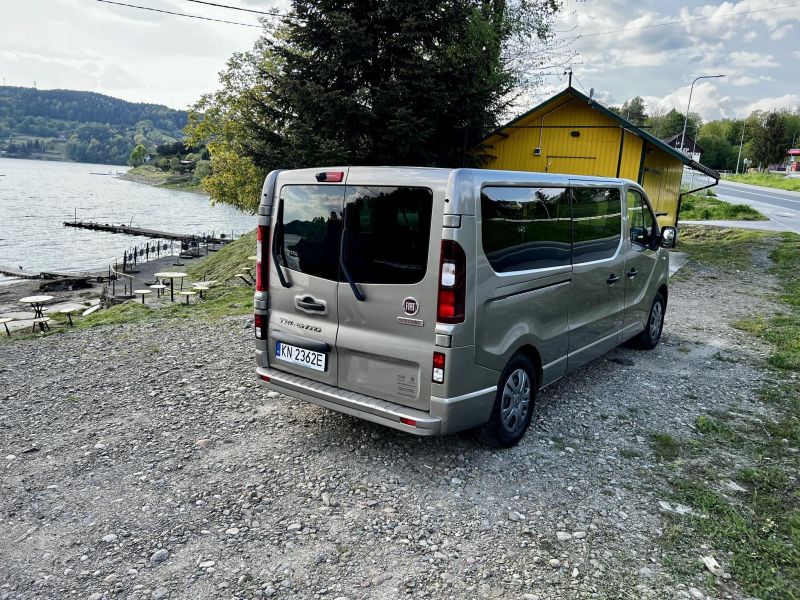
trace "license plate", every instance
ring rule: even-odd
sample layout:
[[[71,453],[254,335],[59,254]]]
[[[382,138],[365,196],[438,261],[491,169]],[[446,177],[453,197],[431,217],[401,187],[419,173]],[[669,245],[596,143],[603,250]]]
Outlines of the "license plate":
[[[280,342],[276,342],[276,346],[275,355],[276,359],[300,366],[324,372],[326,369],[327,355],[323,352],[313,351]]]

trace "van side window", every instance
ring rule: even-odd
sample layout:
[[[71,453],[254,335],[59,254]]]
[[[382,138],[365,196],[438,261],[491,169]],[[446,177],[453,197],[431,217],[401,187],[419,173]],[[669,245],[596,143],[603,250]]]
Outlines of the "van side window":
[[[344,186],[304,185],[286,185],[281,190],[276,236],[279,259],[283,267],[310,275],[335,281],[339,280],[339,259],[341,232],[341,223],[344,194]]]
[[[632,190],[627,190],[627,207],[631,241],[647,247],[651,246],[655,238],[655,219],[647,203],[644,198],[638,191]]]
[[[484,187],[481,194],[482,240],[485,254],[495,272],[508,272],[570,265],[570,212],[569,193],[565,187]]]
[[[412,284],[420,282],[424,278],[427,268],[433,198],[433,193],[429,188],[413,187],[348,186],[346,191],[345,214],[346,222],[344,242],[347,246],[345,255],[348,267],[354,280],[359,283],[394,284]]]
[[[615,254],[621,239],[621,196],[619,188],[585,188],[575,187],[573,191],[573,246],[572,251],[573,263],[586,262],[610,258]]]

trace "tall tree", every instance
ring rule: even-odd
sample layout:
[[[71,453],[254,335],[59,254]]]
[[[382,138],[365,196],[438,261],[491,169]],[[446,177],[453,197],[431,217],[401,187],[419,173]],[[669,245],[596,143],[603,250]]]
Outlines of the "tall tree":
[[[752,148],[754,162],[764,168],[782,163],[786,156],[787,147],[785,139],[785,124],[783,115],[777,112],[771,112],[764,117],[763,121],[755,132]]]
[[[386,0],[293,0],[291,13],[277,28],[267,28],[252,51],[234,55],[221,77],[222,90],[203,97],[196,105],[186,130],[191,144],[207,142],[212,157],[212,173],[205,185],[214,199],[254,210],[262,177],[268,170],[330,164],[368,165],[399,164],[426,166],[461,166],[479,164],[484,157],[469,150],[497,125],[522,85],[531,80],[520,66],[531,63],[510,57],[509,48],[521,46],[521,39],[546,44],[551,37],[552,18],[561,7],[561,0],[409,0],[403,3]]]

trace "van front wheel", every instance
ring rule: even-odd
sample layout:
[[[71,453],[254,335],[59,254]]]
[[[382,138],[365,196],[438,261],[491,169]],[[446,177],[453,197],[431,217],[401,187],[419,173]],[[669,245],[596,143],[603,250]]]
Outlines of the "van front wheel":
[[[661,293],[657,292],[649,313],[645,328],[636,339],[637,345],[641,348],[649,350],[654,348],[659,342],[662,332],[666,306],[665,300]]]
[[[491,416],[484,428],[486,435],[492,444],[502,447],[510,447],[518,443],[527,430],[531,421],[538,384],[536,378],[536,371],[530,359],[524,355],[518,354],[511,358],[501,375]]]

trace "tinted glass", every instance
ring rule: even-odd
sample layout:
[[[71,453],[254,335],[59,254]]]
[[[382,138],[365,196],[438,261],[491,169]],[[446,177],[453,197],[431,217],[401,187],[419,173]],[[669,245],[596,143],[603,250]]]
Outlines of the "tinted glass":
[[[495,272],[505,272],[561,266],[570,264],[570,208],[568,191],[564,188],[504,187],[487,187],[482,190],[481,200],[483,249]]]
[[[621,197],[619,189],[589,188],[573,188],[573,263],[605,259],[614,255],[621,239]]]
[[[627,191],[627,197],[628,217],[631,241],[644,246],[651,246],[655,237],[655,220],[649,207],[641,194],[635,191]]]
[[[331,280],[338,280],[342,214],[344,194],[344,186],[300,185],[288,185],[281,188],[278,222],[280,230],[276,232],[276,239],[279,243],[278,252],[281,264],[289,269]]]
[[[425,275],[427,266],[433,196],[428,188],[408,187],[348,186],[346,199],[345,260],[354,281],[359,283],[412,284],[421,281]]]

